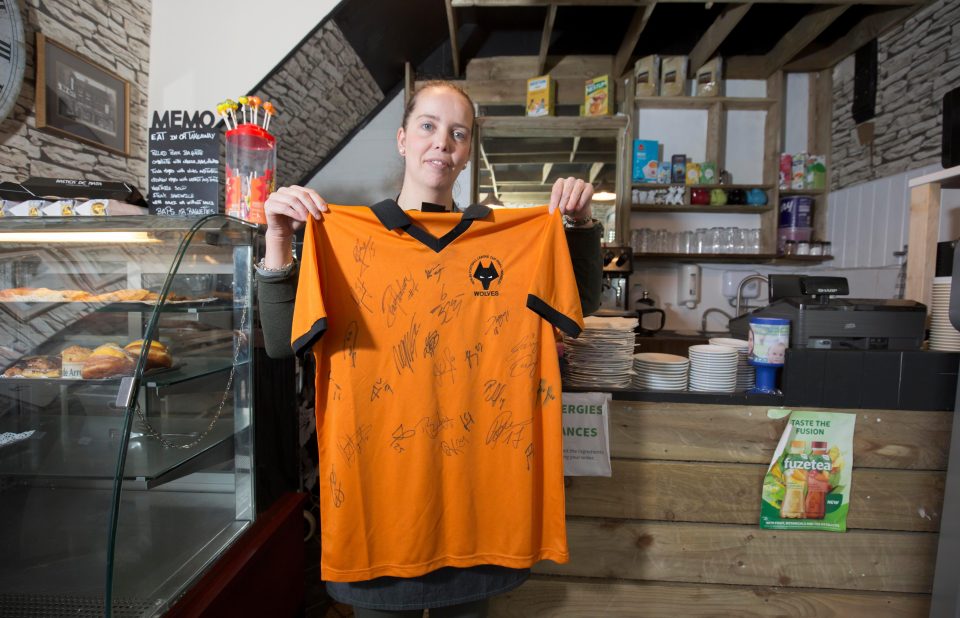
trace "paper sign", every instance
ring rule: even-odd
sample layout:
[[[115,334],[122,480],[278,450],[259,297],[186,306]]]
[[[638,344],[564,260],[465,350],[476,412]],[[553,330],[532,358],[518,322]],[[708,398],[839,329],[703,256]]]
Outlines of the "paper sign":
[[[592,393],[562,393],[564,476],[611,476],[608,423],[611,394],[596,392]]]
[[[763,481],[760,522],[761,528],[783,530],[816,530],[842,532],[846,530],[846,518],[849,508],[851,476],[853,461],[853,436],[856,416],[852,414],[825,412],[793,411],[790,416]],[[776,418],[783,412],[771,410],[769,416]]]

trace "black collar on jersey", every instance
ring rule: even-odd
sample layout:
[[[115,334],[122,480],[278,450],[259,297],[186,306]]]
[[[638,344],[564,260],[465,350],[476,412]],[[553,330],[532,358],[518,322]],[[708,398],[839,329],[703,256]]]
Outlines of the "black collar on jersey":
[[[452,229],[439,239],[415,224],[395,200],[388,199],[371,206],[373,212],[388,231],[400,228],[406,233],[429,248],[438,253],[467,230],[475,219],[485,218],[492,210],[485,205],[474,204],[462,211],[460,222]]]

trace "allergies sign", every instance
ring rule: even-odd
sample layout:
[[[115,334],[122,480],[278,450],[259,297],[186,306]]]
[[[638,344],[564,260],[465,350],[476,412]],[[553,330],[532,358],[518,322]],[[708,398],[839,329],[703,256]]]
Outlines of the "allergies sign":
[[[846,531],[846,518],[849,506],[853,449],[853,435],[856,416],[852,414],[823,412],[771,410],[768,414],[771,418],[789,412],[789,419],[763,481],[760,522],[761,528],[785,530],[819,530],[841,532]]]
[[[563,393],[562,397],[564,476],[611,476],[608,426],[610,393]]]

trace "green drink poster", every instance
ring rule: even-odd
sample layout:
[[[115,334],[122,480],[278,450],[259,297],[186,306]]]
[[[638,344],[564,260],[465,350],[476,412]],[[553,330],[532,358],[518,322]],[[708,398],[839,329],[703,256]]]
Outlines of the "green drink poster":
[[[789,419],[764,478],[761,502],[760,527],[765,529],[788,530],[815,530],[841,532],[846,531],[846,519],[849,507],[853,450],[853,436],[856,416],[852,414],[828,412],[769,410],[768,416],[778,419],[789,413]]]

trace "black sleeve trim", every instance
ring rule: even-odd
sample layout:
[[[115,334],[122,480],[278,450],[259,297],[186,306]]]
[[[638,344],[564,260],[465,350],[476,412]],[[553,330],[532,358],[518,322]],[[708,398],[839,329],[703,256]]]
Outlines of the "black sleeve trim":
[[[317,320],[308,332],[295,340],[292,345],[293,350],[296,355],[302,356],[311,349],[313,345],[322,337],[327,328],[327,318],[322,318]]]
[[[556,310],[543,300],[532,294],[528,294],[527,301],[527,307],[537,313],[556,327],[571,337],[575,338],[578,337],[582,330],[578,324],[572,319]]]

